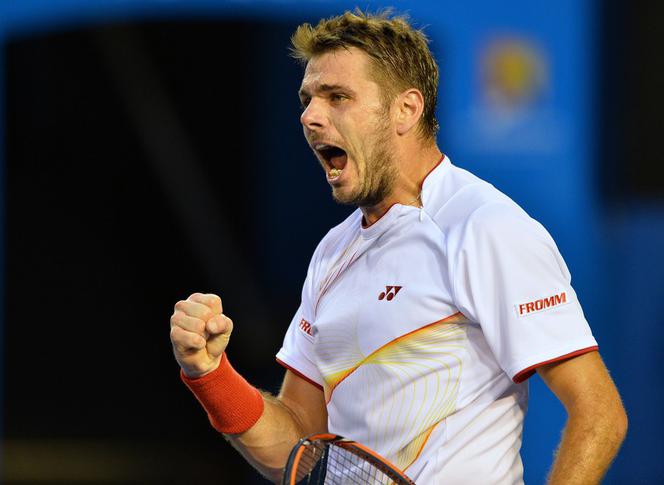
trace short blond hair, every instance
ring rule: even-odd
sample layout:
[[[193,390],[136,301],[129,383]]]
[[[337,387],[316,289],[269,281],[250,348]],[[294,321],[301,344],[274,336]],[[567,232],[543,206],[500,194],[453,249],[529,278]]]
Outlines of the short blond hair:
[[[358,9],[354,12],[346,11],[341,15],[322,20],[314,27],[307,22],[298,27],[291,38],[292,45],[291,54],[305,65],[312,57],[341,48],[356,47],[365,52],[373,62],[373,74],[378,84],[382,87],[387,100],[391,100],[399,93],[410,88],[417,88],[424,96],[424,109],[419,125],[420,133],[426,138],[435,139],[439,126],[435,116],[439,75],[438,67],[428,46],[428,39],[422,31],[414,28],[405,16],[393,16],[390,9],[375,14],[365,13]]]

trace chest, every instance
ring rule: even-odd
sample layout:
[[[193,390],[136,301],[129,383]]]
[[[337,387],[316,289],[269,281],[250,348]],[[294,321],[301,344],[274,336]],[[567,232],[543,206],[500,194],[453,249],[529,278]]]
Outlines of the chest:
[[[310,314],[316,355],[321,366],[343,367],[361,361],[383,346],[413,331],[454,314],[457,310],[453,303],[451,285],[444,246],[440,231],[433,223],[425,221],[394,226],[380,236],[370,241],[362,241],[319,274],[313,290],[318,291]]]

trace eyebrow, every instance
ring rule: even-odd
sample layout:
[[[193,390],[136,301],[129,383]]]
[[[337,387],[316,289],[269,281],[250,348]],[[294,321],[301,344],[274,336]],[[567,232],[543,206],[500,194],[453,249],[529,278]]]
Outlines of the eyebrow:
[[[355,92],[347,86],[339,84],[322,84],[316,91],[322,92],[339,91],[339,90],[351,93],[352,94]],[[302,87],[298,92],[300,97],[306,97],[310,96],[310,92]]]

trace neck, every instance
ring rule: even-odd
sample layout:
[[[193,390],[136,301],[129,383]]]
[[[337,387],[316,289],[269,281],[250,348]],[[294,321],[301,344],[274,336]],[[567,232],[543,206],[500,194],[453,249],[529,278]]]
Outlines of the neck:
[[[389,195],[376,205],[368,207],[360,207],[364,217],[364,227],[370,226],[379,219],[395,204],[408,205],[421,208],[421,193],[423,182],[426,177],[440,161],[443,155],[435,143],[429,146],[403,154],[399,153],[395,154],[395,160],[399,168],[399,172],[392,191]]]

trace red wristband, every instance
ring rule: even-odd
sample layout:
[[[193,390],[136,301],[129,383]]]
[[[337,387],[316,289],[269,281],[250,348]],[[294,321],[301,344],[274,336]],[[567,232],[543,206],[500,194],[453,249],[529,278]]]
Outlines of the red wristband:
[[[234,370],[224,352],[218,369],[200,378],[188,378],[181,369],[180,375],[182,380],[193,393],[206,411],[213,428],[222,433],[235,434],[247,431],[256,423],[263,413],[264,402],[259,390],[252,386],[239,374]]]

